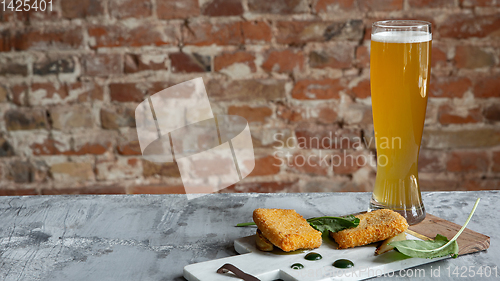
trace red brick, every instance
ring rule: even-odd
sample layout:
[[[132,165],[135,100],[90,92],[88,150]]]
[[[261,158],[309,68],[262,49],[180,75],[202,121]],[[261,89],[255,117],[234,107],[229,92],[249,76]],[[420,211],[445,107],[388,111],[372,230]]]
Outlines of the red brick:
[[[270,156],[261,157],[255,159],[255,166],[253,170],[249,175],[249,177],[260,176],[264,176],[278,174],[280,171],[280,163],[279,159],[275,158],[276,157],[270,155]]]
[[[331,108],[327,107],[322,107],[324,108],[319,108],[319,113],[317,119],[320,122],[325,124],[329,124],[333,123],[337,120],[338,116],[337,112]]]
[[[409,3],[411,7],[418,8],[448,8],[455,7],[455,1],[443,0],[409,0]]]
[[[100,155],[105,153],[111,149],[112,145],[112,140],[103,138],[103,136],[100,137],[95,134],[90,134],[87,138],[89,139],[77,138],[73,138],[73,142],[75,142],[73,150],[63,154],[70,155],[85,155],[89,154],[96,155]],[[88,137],[91,136],[92,138]]]
[[[483,114],[486,119],[487,120],[491,122],[499,122],[500,120],[500,104],[491,104],[485,108]]]
[[[104,15],[104,8],[105,2],[98,0],[83,0],[79,1],[67,0],[61,0],[61,4],[62,16],[66,18],[72,19],[77,18],[83,18],[91,16],[97,16]]]
[[[152,4],[150,0],[112,0],[109,4],[109,11],[112,16],[119,19],[134,17],[135,18],[143,18],[148,17],[152,15]]]
[[[460,0],[460,5],[464,7],[477,7],[475,6],[482,7],[495,6],[495,2],[496,2],[496,6],[500,6],[500,2],[493,0]]]
[[[50,167],[50,171],[55,181],[62,182],[78,182],[91,181],[95,179],[94,171],[91,163],[79,162],[64,162],[60,163],[54,164]]]
[[[341,11],[348,12],[355,10],[356,10],[355,1],[356,0],[319,0],[315,2],[314,9],[317,13],[328,12],[337,12]]]
[[[272,116],[272,110],[268,107],[266,106],[254,107],[244,105],[242,106],[230,106],[228,109],[228,114],[231,115],[236,115],[240,116],[244,118],[250,123],[254,122],[259,123],[264,123],[268,117]]]
[[[287,49],[280,51],[270,51],[267,55],[267,57],[263,63],[262,67],[265,71],[272,72],[290,73],[295,70],[299,71],[304,69],[304,55],[302,51],[296,50]]]
[[[109,85],[109,89],[110,93],[111,101],[126,102],[143,102],[145,93],[142,90],[138,88],[136,83],[114,83]]]
[[[241,102],[248,101],[253,101],[253,102],[261,100],[266,101],[270,100],[283,99],[285,96],[285,81],[281,80],[263,80],[260,79],[256,80],[234,80],[226,82],[218,80],[211,80],[205,85],[210,99],[219,100],[228,100],[232,101],[237,100]]]
[[[483,77],[481,77],[475,80],[475,84],[474,89],[473,91],[476,98],[500,97],[500,75],[498,74],[496,75],[489,76]]]
[[[150,56],[134,54],[126,54],[124,58],[124,69],[125,73],[134,73],[147,70],[166,70],[167,68],[165,63],[166,59],[166,55],[154,55]]]
[[[340,99],[339,91],[344,90],[343,82],[339,79],[325,79],[319,80],[307,79],[297,81],[292,91],[292,98],[297,99],[313,100],[336,99]]]
[[[369,68],[370,62],[370,54],[369,50],[367,46],[359,46],[357,47],[356,48],[356,66],[362,68]]]
[[[444,46],[439,44],[435,44],[433,41],[432,47],[431,62],[431,67],[433,68],[439,66],[445,66],[447,62],[447,57],[446,50]]]
[[[155,46],[170,45],[177,44],[179,28],[176,24],[172,24],[166,25],[158,23],[153,23],[149,24],[145,23],[135,27],[128,27],[122,24],[106,25],[94,25],[89,27],[88,32],[91,42],[91,48],[112,47],[124,47]]]
[[[202,6],[201,10],[203,15],[215,17],[222,16],[237,16],[243,14],[243,8],[241,0],[212,0],[207,2]]]
[[[299,192],[298,186],[296,181],[288,182],[244,182],[244,181],[237,184],[228,187],[228,188],[220,190],[219,193],[269,193],[286,192],[290,193],[291,192]]]
[[[422,141],[422,147],[425,148],[437,149],[460,148],[469,148],[488,147],[497,146],[500,141],[500,130],[493,128],[456,129],[452,130],[445,130],[442,128],[438,129],[424,129]]]
[[[361,9],[365,11],[393,11],[402,10],[404,1],[402,0],[365,0],[359,2],[360,6]]]
[[[354,97],[362,99],[369,97],[371,95],[370,80],[366,79],[368,80],[362,80],[355,86],[351,89],[351,91]]]
[[[181,1],[163,0],[157,0],[157,12],[158,18],[163,19],[180,19],[185,18],[194,17],[200,14],[200,10],[198,0],[185,0]]]
[[[160,176],[167,177],[180,178],[180,173],[177,165],[175,162],[169,163],[156,163],[145,160],[142,160],[143,170],[143,176],[146,177]]]
[[[11,109],[6,111],[4,115],[6,126],[8,131],[23,130],[48,129],[49,123],[47,120],[47,116],[46,111],[42,109],[26,108],[21,109]]]
[[[333,47],[327,47],[322,50],[314,51],[309,52],[309,65],[313,68],[319,68],[321,69],[329,67],[329,68],[340,69],[351,68],[353,65],[353,59],[354,54],[353,50],[353,46],[347,45],[337,45]]]
[[[85,74],[91,76],[108,76],[116,74],[122,74],[122,56],[119,54],[94,54],[92,55],[87,55],[82,58],[82,63],[85,69]]]
[[[493,172],[500,172],[500,151],[493,151],[492,154],[492,158],[493,162],[492,169]]]
[[[438,177],[432,173],[429,179],[422,177],[423,173],[420,173],[419,184],[421,191],[463,191],[467,190],[463,183],[460,179],[435,179]]]
[[[243,37],[241,27],[241,23],[237,22],[213,24],[209,22],[202,22],[200,23],[196,23],[183,27],[183,38],[184,44],[189,45],[205,46],[214,44],[217,45],[238,45],[243,43]]]
[[[457,46],[454,60],[456,67],[461,68],[466,68],[470,69],[486,67],[490,67],[495,65],[495,57],[493,54],[486,51],[479,47],[471,46],[465,46],[461,45]]]
[[[24,84],[20,84],[22,85],[14,85],[11,87],[11,91],[12,95],[11,99],[13,103],[20,106],[27,105],[29,104],[29,95],[28,86]]]
[[[177,73],[183,73],[204,72],[211,72],[211,57],[202,55],[195,53],[190,54],[182,52],[175,53],[169,54],[169,57],[171,62],[172,72]]]
[[[1,85],[0,86],[0,103],[7,102],[8,100],[8,92],[5,86]]]
[[[224,53],[220,55],[215,56],[214,61],[214,70],[219,71],[223,69],[231,66],[235,64],[243,64],[247,66],[252,72],[256,72],[256,67],[254,62],[255,56],[251,53],[243,51],[239,51],[235,52],[229,53]]]
[[[449,76],[451,77],[432,77],[431,80],[429,93],[430,97],[444,97],[455,98],[453,97],[459,98],[463,97],[464,93],[468,91],[468,89],[472,86],[472,82],[469,78],[463,77]]]
[[[252,44],[264,42],[270,42],[272,38],[272,34],[271,27],[268,23],[261,21],[246,21],[241,23],[241,27],[245,43],[248,44]]]
[[[172,86],[176,84],[168,81],[158,81],[160,82],[155,82],[147,83],[147,88],[146,92],[148,95],[152,95],[163,90]]]
[[[439,108],[438,117],[439,122],[444,125],[451,124],[456,124],[477,123],[482,122],[482,116],[480,108],[477,108],[468,110],[468,115],[464,116],[455,113],[454,108],[448,105],[444,105]]]
[[[58,147],[60,145],[64,145],[60,142],[51,138],[46,138],[48,139],[43,140],[43,142],[38,142],[34,143],[29,146],[32,151],[33,155],[37,156],[44,155],[51,155],[64,154],[65,151],[61,151]]]
[[[343,22],[311,21],[279,21],[275,24],[278,31],[276,38],[277,42],[283,44],[304,44],[310,42],[321,42],[333,40],[359,40],[363,37],[364,25],[361,20],[350,20]]]
[[[65,100],[68,96],[68,89],[66,84],[60,85],[56,83],[33,83],[31,87],[31,92],[30,103],[33,105],[42,105],[49,104],[58,103]]]
[[[307,1],[303,0],[276,0],[272,1],[264,0],[248,0],[248,7],[250,12],[257,13],[281,14],[308,13],[308,5]]]
[[[124,142],[120,143],[117,147],[117,150],[120,155],[124,155],[128,156],[133,155],[142,155],[140,147],[139,142],[138,140],[131,140],[133,141]]]
[[[480,178],[482,179],[471,179],[467,180],[462,184],[465,190],[469,191],[488,190],[499,190],[500,188],[500,182],[499,180],[495,178],[491,179],[485,178],[487,179]]]
[[[116,106],[112,105],[104,108],[101,108],[100,115],[101,120],[101,124],[104,129],[118,129],[121,127],[136,127],[135,118],[135,110],[124,106]]]
[[[361,168],[369,164],[370,158],[369,160],[370,155],[364,155],[361,153],[352,152],[348,152],[344,151],[343,153],[339,153],[333,154],[331,159],[333,163],[331,163],[334,174],[347,175],[353,174]]]
[[[311,108],[300,106],[295,106],[287,105],[279,103],[276,112],[277,116],[283,119],[288,122],[296,122],[294,123],[305,121],[326,124],[331,124],[337,122],[338,115],[336,111],[330,106],[321,106],[319,105]]]
[[[133,186],[130,191],[130,193],[135,194],[186,194],[185,190],[183,185],[169,185],[166,184],[162,185],[149,185]]]
[[[57,130],[69,130],[75,128],[92,128],[94,124],[93,116],[90,109],[86,106],[77,104],[72,106],[60,106],[52,108],[49,110],[52,123],[52,127]]]
[[[433,172],[437,173],[446,171],[446,167],[444,163],[446,158],[445,154],[441,151],[429,150],[421,150],[419,154],[418,163],[418,172]]]
[[[0,33],[0,52],[6,52],[10,51],[13,47],[13,43],[14,43],[12,39],[11,32],[10,30],[5,30],[1,32]]]
[[[483,37],[494,36],[500,32],[500,18],[497,14],[477,17],[472,15],[461,15],[451,14],[444,22],[438,29],[440,36],[446,38],[450,38],[461,39],[473,37]]]
[[[0,196],[24,196],[37,195],[39,194],[37,190],[34,188],[18,188],[16,185],[15,189],[12,189],[0,188]]]
[[[76,49],[83,46],[83,30],[79,27],[61,27],[40,29],[40,28],[30,27],[16,33],[13,39],[13,45],[16,50],[40,50],[44,51],[48,49]]]
[[[90,81],[85,81],[81,82],[76,82],[68,85],[68,90],[70,96],[74,94],[78,95],[77,102],[86,102],[94,100],[103,100],[103,88],[98,84],[94,82]]]
[[[104,186],[100,185],[94,185],[88,186],[75,186],[60,188],[43,188],[41,191],[43,195],[52,195],[75,194],[84,194],[97,195],[120,194],[125,194],[125,188],[122,184],[114,185],[108,185]]]
[[[489,164],[488,158],[485,152],[475,152],[457,151],[451,153],[449,160],[447,162],[447,170],[450,172],[461,172],[459,173],[468,172],[487,172]]]
[[[278,154],[278,156],[281,156],[279,161],[282,161],[286,163],[287,170],[294,173],[298,173],[314,175],[320,175],[324,176],[327,175],[329,168],[328,163],[321,162],[319,154],[312,153],[308,154],[304,153],[296,153],[288,157],[283,153],[282,155]],[[321,156],[324,157],[324,155]]]
[[[59,136],[57,140],[52,137],[48,137],[41,142],[36,142],[30,145],[33,155],[37,156],[50,155],[84,155],[89,154],[98,155],[103,154],[111,148],[112,144],[112,139],[109,139],[110,136],[101,132],[96,132],[94,133],[87,133],[83,135],[78,135],[66,140],[67,144],[63,142]]]
[[[361,132],[359,129],[341,128],[337,124],[329,125],[322,125],[305,123],[307,124],[300,124],[295,130],[296,139],[298,148],[305,149],[345,149],[352,148],[357,143],[358,143],[361,136]]]

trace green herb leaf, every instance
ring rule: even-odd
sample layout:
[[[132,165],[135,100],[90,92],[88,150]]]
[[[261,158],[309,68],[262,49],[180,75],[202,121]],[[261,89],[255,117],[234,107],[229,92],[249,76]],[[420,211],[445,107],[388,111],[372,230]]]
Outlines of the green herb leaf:
[[[317,230],[322,232],[322,233],[330,231],[331,232],[337,232],[349,228],[355,227],[359,225],[359,219],[351,215],[344,217],[322,217],[312,218],[307,220],[312,227]]]
[[[307,220],[312,227],[317,230],[323,233],[327,231],[336,232],[349,228],[359,226],[359,219],[352,215],[342,217],[328,217],[330,216],[311,218]],[[235,225],[238,227],[242,227],[254,225],[256,224],[253,222],[246,223],[242,223]]]
[[[389,245],[393,246],[400,252],[406,255],[411,257],[424,258],[432,258],[441,257],[451,255],[457,258],[459,249],[458,244],[456,241],[457,239],[464,230],[472,217],[475,211],[480,200],[480,198],[478,198],[468,218],[465,223],[453,238],[449,241],[445,236],[438,234],[433,241],[408,240],[389,243]]]
[[[458,254],[458,245],[456,241],[448,244],[448,239],[444,236],[438,234],[433,241],[410,240],[398,241],[389,243],[389,245],[393,246],[400,252],[408,256],[419,258],[434,258],[441,257],[454,254]],[[446,247],[442,248],[443,245],[447,245]]]
[[[237,227],[244,227],[248,226],[257,225],[253,222],[249,222],[245,223],[240,223],[235,226]]]

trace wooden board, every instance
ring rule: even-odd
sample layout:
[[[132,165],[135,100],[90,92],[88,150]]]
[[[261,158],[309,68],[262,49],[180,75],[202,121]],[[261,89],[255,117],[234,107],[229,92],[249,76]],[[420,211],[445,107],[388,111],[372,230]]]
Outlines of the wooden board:
[[[425,219],[418,224],[409,227],[410,230],[429,238],[433,238],[438,234],[445,235],[449,240],[458,232],[461,226],[457,224],[435,216],[430,214],[427,214]],[[459,255],[467,254],[485,250],[490,247],[490,237],[466,228],[457,240],[459,247]]]

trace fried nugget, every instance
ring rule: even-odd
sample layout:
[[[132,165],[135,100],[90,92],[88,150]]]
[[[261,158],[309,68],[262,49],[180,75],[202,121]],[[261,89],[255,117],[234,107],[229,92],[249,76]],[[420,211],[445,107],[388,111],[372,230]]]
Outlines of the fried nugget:
[[[266,238],[273,244],[286,252],[302,249],[312,249],[317,248],[322,244],[321,232],[312,228],[306,220],[294,210],[280,209],[256,209],[253,213],[253,219],[257,226],[264,236]]]
[[[361,220],[357,227],[343,230],[335,233],[330,233],[331,237],[338,243],[340,249],[344,249],[368,244],[387,239],[405,231],[409,227],[406,219],[399,214],[391,210],[385,209],[378,210],[355,216]]]

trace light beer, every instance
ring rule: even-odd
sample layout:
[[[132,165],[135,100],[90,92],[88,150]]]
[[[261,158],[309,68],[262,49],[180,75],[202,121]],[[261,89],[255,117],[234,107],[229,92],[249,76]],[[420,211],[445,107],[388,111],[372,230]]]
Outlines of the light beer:
[[[422,202],[418,178],[418,158],[425,117],[428,95],[430,72],[431,34],[429,25],[429,31],[385,31],[372,34],[371,43],[371,95],[376,144],[377,148],[377,171],[376,182],[371,203],[371,208],[389,208],[399,212],[406,217],[410,225],[425,219],[425,210]]]

